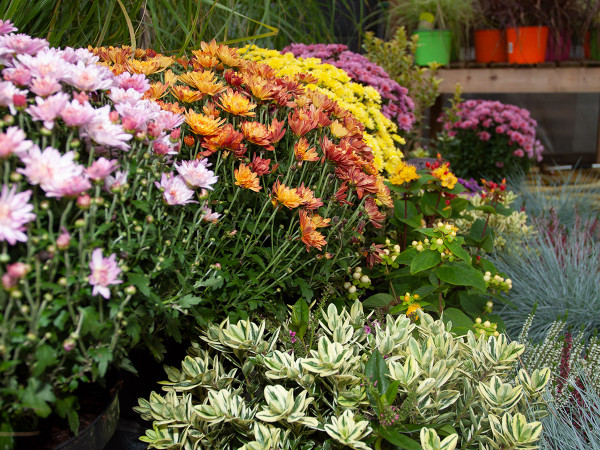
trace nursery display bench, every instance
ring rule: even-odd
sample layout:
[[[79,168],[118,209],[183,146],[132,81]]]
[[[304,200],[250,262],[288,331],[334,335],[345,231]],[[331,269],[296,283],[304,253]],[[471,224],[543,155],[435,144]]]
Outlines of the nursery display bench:
[[[454,94],[456,83],[460,83],[464,93],[486,93],[490,94],[519,93],[600,93],[600,63],[585,61],[569,61],[558,65],[553,63],[526,66],[504,65],[461,64],[442,69],[438,72],[438,76],[443,80],[440,85],[440,94]],[[433,125],[442,110],[442,95],[440,95],[431,110],[431,119],[432,129],[436,129]],[[599,116],[598,132],[595,161],[600,164],[600,118]]]

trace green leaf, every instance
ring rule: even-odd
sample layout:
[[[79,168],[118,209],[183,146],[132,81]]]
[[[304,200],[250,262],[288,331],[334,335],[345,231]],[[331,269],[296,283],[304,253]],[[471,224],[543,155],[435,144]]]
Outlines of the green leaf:
[[[148,203],[145,201],[138,200],[134,200],[130,202],[138,209],[148,214],[149,212],[150,214],[150,209]]]
[[[458,239],[456,239],[451,242],[446,242],[446,244],[448,248],[454,255],[463,260],[469,262],[471,261],[471,258],[468,252],[463,248],[462,247]]]
[[[98,312],[94,307],[88,305],[88,307],[80,309],[80,314],[84,315],[82,322],[82,326],[80,331],[80,335],[83,336],[90,334],[95,338],[99,338],[103,323],[100,322]]]
[[[302,297],[293,305],[292,312],[290,328],[295,331],[300,339],[304,339],[303,338],[308,328],[309,314],[309,310],[308,306],[306,302]]]
[[[37,377],[42,374],[47,367],[53,365],[57,361],[56,350],[52,347],[46,344],[44,344],[37,348],[35,356],[35,363],[32,370],[32,375]]]
[[[433,285],[426,285],[420,287],[412,292],[413,295],[417,293],[420,297],[419,302],[436,290],[437,287]]]
[[[401,264],[410,264],[414,258],[418,253],[418,249],[417,251],[415,247],[409,247],[398,255],[395,261],[396,263]]]
[[[24,408],[32,409],[39,417],[46,417],[50,414],[52,410],[49,404],[55,402],[55,398],[51,384],[43,383],[37,378],[33,377],[29,378],[27,387],[19,392],[21,402]]]
[[[299,287],[301,291],[301,293],[306,302],[310,302],[312,299],[314,295],[314,293],[308,282],[304,280],[304,279],[300,277],[296,277],[293,281],[293,284]]]
[[[488,298],[480,294],[471,294],[465,291],[459,293],[459,299],[461,307],[464,311],[472,317],[475,318],[479,317],[483,314]]]
[[[64,398],[59,398],[56,402],[55,409],[60,418],[67,418],[69,425],[70,430],[76,435],[78,430],[79,424],[79,420],[77,412],[78,406],[78,400],[76,396],[72,395]]]
[[[101,378],[105,375],[108,368],[108,364],[112,361],[113,357],[112,351],[107,347],[99,347],[94,351],[95,355],[95,359],[98,364],[98,373]]]
[[[450,284],[462,286],[472,286],[482,291],[486,291],[486,285],[483,279],[483,275],[467,263],[463,261],[457,262],[450,262],[441,266],[436,270],[436,274],[439,279]]]
[[[434,267],[441,262],[441,256],[439,252],[434,250],[423,250],[417,254],[411,263],[410,268],[410,273],[415,274]]]
[[[378,433],[387,441],[394,445],[406,450],[421,450],[421,444],[411,438],[396,431],[395,430],[383,427],[378,428]]]
[[[448,308],[443,311],[443,321],[446,323],[451,320],[453,326],[451,331],[455,331],[454,328],[461,329],[471,329],[473,325],[473,320],[467,316],[464,312],[456,308]]]
[[[498,203],[495,208],[496,208],[496,212],[501,215],[507,216],[511,215],[514,211],[514,209],[507,207],[500,203]]]
[[[470,203],[467,199],[459,197],[458,197],[451,200],[450,204],[453,213],[458,213],[466,209],[467,207]]]
[[[449,192],[455,195],[465,192],[467,190],[465,186],[464,186],[460,183],[456,182],[453,188],[454,189],[448,189],[448,193]]]
[[[389,371],[384,359],[379,350],[375,349],[366,364],[365,369],[365,374],[368,380],[375,385],[375,387],[380,394],[384,394],[390,386]]]
[[[198,297],[191,294],[188,294],[178,299],[177,298],[176,304],[178,304],[181,308],[186,309],[188,309],[193,306],[200,304],[203,300],[201,297]]]
[[[14,448],[14,440],[12,434],[13,430],[9,422],[2,422],[0,425],[0,449],[8,450]]]
[[[397,395],[398,389],[400,382],[401,381],[396,380],[391,383],[387,389],[385,395],[388,405],[392,405]]]
[[[144,296],[149,296],[151,291],[149,285],[149,281],[148,277],[144,274],[129,272],[128,275],[128,284],[131,284],[137,287],[137,288]]]
[[[384,293],[379,293],[369,297],[362,302],[363,307],[367,308],[371,308],[386,307],[393,301],[394,301],[394,297],[392,295]]]
[[[418,211],[414,203],[407,200],[397,199],[394,203],[394,215],[396,219],[408,225],[412,228],[417,228],[421,227],[422,221],[423,216]]]

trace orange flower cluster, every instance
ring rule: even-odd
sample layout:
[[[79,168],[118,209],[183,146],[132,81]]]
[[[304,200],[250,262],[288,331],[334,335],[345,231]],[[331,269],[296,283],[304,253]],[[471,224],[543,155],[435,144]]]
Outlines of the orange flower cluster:
[[[188,57],[173,59],[151,51],[108,48],[90,49],[117,74],[125,71],[148,74],[153,82],[144,97],[158,102],[162,109],[183,114],[190,133],[184,137],[185,149],[195,158],[217,156],[221,158],[234,157],[238,162],[221,164],[221,170],[233,170],[234,185],[241,189],[250,190],[270,201],[280,214],[299,218],[300,239],[307,247],[321,250],[327,243],[324,235],[316,230],[329,226],[331,220],[318,214],[319,208],[326,206],[328,211],[358,201],[363,202],[364,216],[376,227],[380,227],[386,215],[378,208],[392,205],[390,193],[373,164],[373,153],[363,140],[364,126],[353,115],[322,93],[304,88],[306,84],[316,82],[313,75],[299,74],[293,77],[281,77],[268,65],[245,60],[239,57],[236,50],[213,42],[203,44]],[[263,190],[262,177],[266,177],[264,186],[272,186],[270,193]],[[315,176],[325,170],[327,177]],[[222,181],[232,176],[221,176]]]

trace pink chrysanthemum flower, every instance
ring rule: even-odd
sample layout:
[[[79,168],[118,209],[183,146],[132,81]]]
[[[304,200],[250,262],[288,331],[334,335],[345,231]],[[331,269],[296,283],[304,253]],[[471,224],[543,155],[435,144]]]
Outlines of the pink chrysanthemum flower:
[[[183,124],[185,120],[184,116],[180,114],[176,114],[169,111],[162,110],[158,112],[158,116],[155,120],[156,123],[160,125],[163,129],[170,130],[178,127]]]
[[[80,61],[87,65],[95,64],[99,62],[99,57],[95,55],[86,48],[78,48],[74,50],[74,59],[72,62]],[[64,50],[71,49],[67,47]]]
[[[0,194],[0,241],[6,241],[11,245],[15,245],[17,241],[22,242],[26,242],[28,238],[24,232],[25,224],[35,219],[36,215],[32,211],[34,206],[28,203],[31,196],[31,189],[17,194],[17,186],[13,184],[9,191],[8,185],[3,185]]]
[[[6,34],[14,32],[18,30],[10,20],[0,20],[0,34]]]
[[[53,197],[60,198],[65,197],[70,198],[74,198],[87,191],[92,187],[91,183],[88,178],[82,175],[75,175],[67,178],[59,175],[41,185],[42,188],[45,192],[47,197]]]
[[[109,98],[116,104],[129,103],[134,105],[143,98],[143,94],[134,89],[130,88],[126,89],[118,88],[114,88],[110,90]]]
[[[74,152],[70,151],[64,154],[49,146],[42,152],[38,146],[34,145],[29,151],[21,155],[21,161],[25,164],[25,168],[18,168],[17,172],[26,176],[30,184],[44,186],[48,184],[53,183],[56,178],[70,178],[81,174],[84,168],[74,162]]]
[[[42,97],[46,97],[61,91],[62,87],[60,83],[55,79],[51,77],[43,77],[39,78],[36,78],[31,82],[30,89],[33,93]]]
[[[54,126],[54,120],[59,117],[62,110],[67,104],[69,100],[68,94],[61,92],[44,99],[39,97],[35,98],[37,106],[29,106],[26,110],[30,115],[34,121],[43,121],[43,125],[48,129],[52,129]]]
[[[61,118],[68,127],[80,127],[89,124],[94,118],[96,114],[96,111],[89,102],[85,101],[82,105],[77,99],[73,99],[71,102],[67,103],[60,113]]]
[[[125,132],[121,126],[112,122],[110,118],[110,106],[107,105],[97,110],[95,116],[91,122],[80,128],[80,135],[89,139],[102,146],[116,148],[126,151],[131,147],[127,143],[133,136]]]
[[[114,85],[112,72],[107,67],[93,64],[87,66],[81,61],[75,65],[71,65],[69,73],[63,80],[80,90],[87,91],[106,90],[112,88]]]
[[[6,81],[0,83],[0,106],[8,107],[12,115],[16,114],[15,102],[16,98],[20,96],[25,99],[28,91],[24,90],[17,89],[13,83]]]
[[[99,159],[93,162],[91,166],[86,169],[87,176],[94,181],[99,181],[103,180],[115,170],[118,166],[118,161],[115,159],[109,160],[101,156]]]
[[[175,164],[175,168],[188,185],[196,188],[213,189],[212,185],[217,182],[219,176],[215,176],[214,172],[206,168],[209,164],[207,159],[201,159],[203,160],[182,161],[180,165]]]
[[[218,218],[222,215],[221,214],[214,212],[205,204],[201,207],[202,211],[202,215],[201,217],[203,221],[210,222],[217,222]]]
[[[2,71],[2,75],[6,81],[10,81],[19,86],[26,86],[30,82],[31,78],[31,72],[26,67],[21,66],[14,68],[7,68]]]
[[[190,203],[198,203],[192,199],[194,192],[187,185],[184,179],[180,176],[175,176],[172,174],[167,174],[163,173],[160,182],[155,182],[156,187],[163,191],[163,198],[168,205],[182,205]]]
[[[101,247],[96,249],[92,252],[92,256],[89,265],[91,272],[89,279],[89,284],[93,286],[92,295],[100,295],[106,299],[110,299],[111,293],[109,287],[110,285],[121,284],[123,281],[117,278],[121,272],[116,260],[116,254],[112,254],[108,257],[104,259]]]
[[[14,126],[8,128],[5,132],[0,134],[0,158],[6,158],[13,154],[20,156],[30,149],[33,145],[32,141],[26,139],[26,134],[18,127]]]
[[[129,72],[125,72],[115,77],[115,81],[119,87],[126,90],[131,88],[140,93],[143,93],[150,89],[150,84],[145,75],[143,74],[130,74]]]
[[[108,175],[105,179],[105,190],[109,191],[123,187],[127,182],[128,175],[128,171],[117,171],[114,176]]]
[[[16,58],[17,61],[16,66],[25,67],[30,71],[32,76],[41,78],[44,77],[50,77],[61,81],[68,75],[69,69],[72,65],[60,57],[65,53],[58,49],[50,48],[39,52],[36,56],[19,54]]]
[[[26,54],[33,55],[48,47],[48,43],[46,40],[38,38],[32,38],[31,36],[24,34],[9,34],[0,36],[0,63],[2,64],[12,66],[13,55],[18,54]]]

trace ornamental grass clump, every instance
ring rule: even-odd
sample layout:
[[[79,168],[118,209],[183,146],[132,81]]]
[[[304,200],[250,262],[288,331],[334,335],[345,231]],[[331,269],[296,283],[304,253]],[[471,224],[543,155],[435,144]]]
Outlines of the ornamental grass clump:
[[[355,81],[375,88],[380,95],[383,103],[382,112],[385,116],[393,120],[398,126],[400,135],[404,135],[411,131],[415,120],[414,111],[414,104],[408,93],[408,89],[400,85],[389,76],[382,67],[372,62],[362,55],[351,51],[344,44],[309,44],[293,43],[283,49],[282,54],[290,52],[297,58],[319,58],[323,63],[332,65],[343,70]]]
[[[347,274],[347,268],[373,251],[362,235],[368,226],[379,227],[386,207],[391,206],[389,191],[374,165],[374,155],[363,139],[364,125],[348,111],[322,93],[304,87],[316,81],[312,75],[303,73],[283,77],[267,65],[242,59],[235,50],[213,42],[203,44],[188,57],[175,61],[151,51],[133,53],[129,48],[93,49],[115,73],[147,73],[151,83],[148,93],[162,108],[185,114],[183,159],[189,162],[177,169],[182,177],[165,175],[160,184],[166,200],[176,206],[173,212],[190,209],[190,181],[185,177],[218,177],[218,182],[209,188],[201,188],[201,202],[210,212],[197,216],[211,219],[199,237],[195,237],[197,223],[180,219],[179,224],[185,244],[181,253],[176,255],[189,265],[194,275],[180,275],[180,294],[192,296],[198,323],[228,315],[239,318],[254,312],[285,315],[285,302],[293,302],[301,295],[310,300],[314,291]]]
[[[451,334],[451,324],[435,321],[427,314],[419,313],[417,325],[405,316],[388,316],[376,321],[365,315],[358,300],[348,309],[339,310],[332,304],[313,313],[301,299],[292,309],[291,318],[279,328],[246,320],[235,323],[228,321],[203,329],[199,341],[190,348],[181,368],[165,367],[168,379],[163,384],[164,395],[154,392],[134,409],[153,425],[140,440],[149,444],[149,448],[221,448],[225,449],[298,448],[421,448],[429,450],[463,448],[533,448],[542,432],[541,422],[528,420],[523,413],[528,404],[537,418],[543,416],[542,396],[550,375],[549,369],[512,373],[524,346],[517,343],[508,343],[504,335],[477,338],[471,331],[463,339]]]
[[[278,75],[296,77],[302,74],[308,74],[306,89],[324,94],[329,98],[354,115],[364,126],[363,135],[364,142],[372,149],[375,167],[381,172],[391,173],[403,156],[400,146],[405,142],[398,134],[398,125],[383,114],[380,95],[374,87],[353,82],[351,76],[343,70],[328,64],[323,64],[319,58],[297,58],[291,53],[282,54],[275,50],[264,49],[254,46],[248,46],[239,50],[239,54],[246,59],[264,62],[274,69]],[[345,136],[345,131],[335,127],[332,132],[340,137]]]
[[[182,241],[201,239],[204,221],[210,218],[209,206],[201,199],[202,189],[212,189],[218,180],[202,161],[180,162],[195,165],[195,173],[204,175],[188,185],[174,159],[180,148],[182,114],[161,109],[157,103],[143,98],[150,85],[145,75],[115,77],[108,69],[97,64],[98,58],[86,49],[49,48],[47,41],[16,33],[10,22],[0,22],[0,63],[3,67],[0,85],[0,275],[0,427],[11,445],[10,431],[25,432],[36,425],[37,419],[55,412],[67,419],[73,432],[78,428],[77,400],[73,393],[82,383],[101,380],[112,365],[135,371],[126,355],[141,340],[159,356],[163,351],[156,332],[169,324],[173,335],[178,337],[177,316],[191,306],[180,300],[175,308],[170,302],[178,295],[177,276],[184,280],[190,269],[184,257]],[[186,211],[173,206],[184,201],[195,205]],[[194,223],[198,226],[183,234],[181,223]]]
[[[453,106],[438,119],[443,123],[444,132],[438,141],[438,150],[452,162],[458,176],[479,178],[483,176],[489,179],[499,180],[518,170],[526,171],[531,167],[542,160],[543,147],[536,137],[536,122],[525,109],[496,101],[482,100],[468,100],[459,102],[456,96]]]

